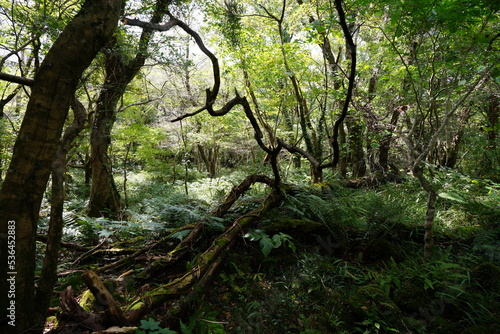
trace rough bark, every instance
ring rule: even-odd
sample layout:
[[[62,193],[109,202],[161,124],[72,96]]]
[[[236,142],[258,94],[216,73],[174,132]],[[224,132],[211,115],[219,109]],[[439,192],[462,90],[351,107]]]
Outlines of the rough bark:
[[[71,148],[73,141],[84,128],[86,120],[86,111],[82,104],[74,98],[72,105],[74,116],[74,122],[66,129],[57,152],[56,157],[52,165],[52,177],[51,208],[49,226],[46,249],[36,295],[35,302],[39,311],[34,315],[39,323],[44,323],[45,315],[45,310],[49,309],[53,287],[57,280],[57,269],[63,226],[63,214],[65,195],[65,177],[67,161],[67,154]]]
[[[34,316],[37,307],[34,303],[35,237],[39,211],[59,142],[71,99],[74,95],[80,77],[97,53],[110,37],[117,24],[121,2],[117,0],[95,0],[85,2],[80,12],[66,27],[46,55],[35,78],[26,112],[13,151],[11,163],[0,192],[0,261],[4,269],[7,261],[8,226],[15,227],[15,267],[0,272],[0,308],[2,312],[0,319],[4,317],[8,304],[14,300],[5,297],[11,287],[7,281],[7,272],[16,272],[8,277],[15,277],[15,328],[6,322],[0,323],[0,333],[32,331],[42,331]]]

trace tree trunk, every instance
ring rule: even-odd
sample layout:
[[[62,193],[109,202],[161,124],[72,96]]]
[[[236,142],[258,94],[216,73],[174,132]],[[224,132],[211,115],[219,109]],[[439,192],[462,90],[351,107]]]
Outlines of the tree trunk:
[[[63,227],[63,214],[65,195],[65,177],[67,161],[67,155],[74,140],[84,128],[86,120],[86,113],[85,109],[81,103],[75,99],[72,105],[74,116],[74,121],[66,130],[64,134],[52,165],[52,178],[51,207],[49,227],[46,249],[39,282],[35,300],[36,308],[37,313],[33,315],[37,323],[43,324],[45,320],[46,311],[49,307],[54,285],[57,281],[57,272],[58,258]]]
[[[483,165],[481,174],[488,175],[493,171],[498,169],[498,164],[500,163],[500,159],[497,152],[497,134],[499,126],[500,112],[500,99],[496,95],[492,93],[489,98],[489,103],[486,108],[486,114],[488,126],[485,130],[487,143],[485,146],[485,150],[483,155],[482,164]]]
[[[428,197],[427,202],[427,209],[425,219],[424,228],[425,232],[424,239],[424,259],[427,261],[431,259],[432,255],[434,242],[433,235],[433,228],[435,216],[435,206],[437,199],[437,194],[436,190],[423,174],[422,166],[417,166],[412,169],[413,174],[419,181],[421,185],[427,193]]]
[[[389,168],[389,152],[392,140],[393,132],[396,128],[396,127],[400,114],[405,113],[409,106],[402,106],[394,109],[392,115],[386,134],[385,133],[380,141],[379,150],[379,168],[384,172],[382,173],[387,173]]]
[[[127,56],[115,38],[111,42],[105,56],[106,79],[96,104],[95,118],[90,140],[91,148],[90,162],[92,171],[92,184],[88,208],[88,216],[97,217],[103,216],[113,218],[119,218],[121,206],[120,196],[113,178],[112,169],[112,164],[108,151],[111,141],[111,132],[117,117],[117,104],[125,92],[127,86],[136,76],[148,57],[147,49],[154,32],[146,27],[140,37],[139,50],[133,60],[127,60]],[[151,19],[151,23],[158,23],[163,19],[169,0],[157,0],[155,11]]]
[[[208,173],[209,178],[214,179],[217,174],[217,166],[218,162],[219,148],[216,143],[212,148],[208,147],[198,144],[197,146],[199,154],[205,166]]]
[[[121,5],[120,0],[94,0],[85,2],[79,14],[69,23],[48,52],[35,78],[27,108],[14,148],[11,163],[0,192],[0,233],[1,237],[0,260],[4,269],[0,274],[0,299],[1,319],[9,315],[0,325],[0,332],[5,333],[32,331],[42,331],[34,316],[37,306],[34,302],[35,240],[38,217],[42,199],[52,167],[71,99],[74,95],[79,79],[101,48],[111,36],[117,24]],[[15,257],[8,258],[16,264],[6,268],[8,256],[13,256],[15,249]],[[15,298],[6,298],[15,288]],[[7,231],[16,231],[9,235]],[[8,241],[12,248],[7,248]]]
[[[454,169],[459,159],[459,154],[464,133],[464,129],[468,122],[471,115],[470,108],[464,108],[461,113],[458,120],[458,124],[451,127],[454,131],[450,138],[447,138],[445,145],[443,149],[443,155],[440,160],[440,165]]]
[[[363,127],[358,117],[354,116],[348,118],[347,124],[349,131],[349,138],[348,140],[351,153],[351,159],[352,177],[356,178],[365,176],[366,172],[366,166],[365,157],[363,149]]]

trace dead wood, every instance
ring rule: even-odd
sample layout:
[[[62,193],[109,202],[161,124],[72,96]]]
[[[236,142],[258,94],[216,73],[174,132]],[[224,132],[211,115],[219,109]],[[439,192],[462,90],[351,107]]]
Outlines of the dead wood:
[[[61,241],[60,246],[61,244],[61,247],[74,250],[83,252],[87,252],[90,248],[88,247],[82,246],[74,243],[66,242]],[[40,241],[44,243],[47,243],[47,236],[42,234],[37,234],[36,239],[38,241]]]
[[[105,314],[109,319],[111,324],[121,326],[129,326],[130,324],[123,314],[117,303],[112,296],[108,290],[101,281],[98,276],[97,273],[91,270],[87,270],[82,276],[85,283],[89,289],[95,297],[98,303],[105,308]]]
[[[213,276],[217,267],[222,262],[225,255],[238,238],[242,236],[249,227],[258,220],[262,218],[267,212],[278,205],[283,200],[283,192],[279,189],[275,188],[272,192],[265,200],[260,207],[242,216],[234,221],[232,225],[226,231],[213,241],[212,245],[203,253],[198,256],[191,269],[181,277],[148,292],[132,303],[129,307],[129,322],[135,323],[152,310],[162,304],[173,299],[177,299],[181,296],[188,296],[201,290],[210,280]],[[175,318],[186,309],[189,297],[185,297],[169,308],[166,318]]]
[[[97,316],[84,310],[75,299],[73,293],[71,286],[68,286],[65,291],[61,293],[60,300],[61,308],[63,312],[59,317],[59,323],[58,328],[53,332],[60,333],[74,333],[86,331],[90,331],[92,332],[106,329],[100,325],[101,321]]]
[[[238,199],[256,183],[263,183],[273,187],[275,183],[274,180],[264,175],[249,175],[238,185],[233,187],[222,204],[210,214],[214,217],[223,217],[227,212]],[[157,262],[156,266],[164,267],[176,262],[188,252],[198,240],[206,224],[206,220],[201,220],[193,229],[189,235],[172,250],[167,253],[162,260]],[[171,234],[164,239],[165,240],[169,240],[172,234]]]

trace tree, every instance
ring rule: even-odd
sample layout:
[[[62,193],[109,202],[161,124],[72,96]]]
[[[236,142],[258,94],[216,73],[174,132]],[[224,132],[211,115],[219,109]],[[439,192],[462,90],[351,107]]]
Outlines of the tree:
[[[5,311],[10,305],[15,305],[15,319],[10,319],[15,322],[15,327],[6,322],[1,324],[1,330],[6,333],[32,331],[41,331],[40,321],[47,310],[38,309],[33,302],[35,295],[35,239],[38,216],[43,194],[45,190],[55,156],[70,103],[82,74],[102,47],[110,38],[117,24],[122,1],[114,0],[85,1],[81,9],[56,40],[43,60],[33,82],[30,98],[19,134],[16,140],[10,165],[0,192],[0,223],[1,233],[0,260],[5,264],[15,253],[15,264],[0,273],[1,283],[1,309]],[[4,298],[15,286],[15,299]],[[7,278],[15,278],[15,285],[8,284]]]
[[[108,154],[109,146],[111,142],[111,132],[117,116],[117,104],[122,97],[128,85],[137,75],[149,56],[148,51],[148,46],[154,34],[154,30],[144,29],[138,42],[138,49],[136,55],[131,59],[125,46],[120,44],[126,39],[122,37],[122,41],[118,41],[119,31],[107,46],[104,55],[104,65],[106,73],[104,84],[96,103],[95,117],[90,139],[91,147],[90,161],[92,172],[92,185],[88,207],[88,216],[97,217],[103,216],[112,217],[118,217],[121,205],[120,196],[113,178],[111,160]],[[161,21],[167,10],[170,0],[157,0],[150,22],[154,24]]]
[[[462,4],[452,2],[446,3],[439,3],[423,1],[410,1],[404,4],[389,1],[386,5],[390,10],[391,16],[387,26],[381,28],[385,37],[402,66],[392,69],[386,68],[389,73],[403,70],[404,75],[399,74],[401,89],[397,98],[408,106],[404,111],[405,128],[401,137],[407,147],[407,160],[411,171],[427,194],[427,210],[425,220],[424,257],[429,260],[432,255],[435,207],[438,196],[438,186],[433,182],[432,173],[424,175],[426,164],[433,165],[442,159],[436,159],[443,145],[447,145],[446,133],[452,133],[452,137],[460,136],[460,126],[457,132],[449,128],[454,118],[463,119],[464,115],[456,117],[460,109],[467,113],[466,101],[485,84],[497,60],[488,46],[500,35],[493,33],[496,27],[495,6],[480,7],[474,2]],[[449,154],[457,154],[458,147],[453,147]],[[461,14],[456,14],[459,9]]]

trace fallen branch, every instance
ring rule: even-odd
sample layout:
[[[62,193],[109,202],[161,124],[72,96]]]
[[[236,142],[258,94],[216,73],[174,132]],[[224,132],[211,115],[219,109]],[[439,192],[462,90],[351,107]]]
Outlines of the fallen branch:
[[[117,303],[114,299],[110,293],[98,277],[97,273],[91,270],[87,270],[82,276],[85,283],[89,289],[95,297],[98,303],[105,308],[105,313],[108,318],[112,324],[120,326],[130,326],[130,324],[123,314]]]
[[[283,199],[283,192],[279,189],[275,188],[258,209],[252,211],[235,220],[231,227],[218,237],[206,251],[198,256],[191,269],[181,277],[148,292],[129,306],[129,322],[135,323],[158,306],[170,300],[185,296],[191,295],[202,288],[213,276],[216,269],[223,259],[226,253],[240,236],[254,223],[265,215],[270,210],[278,205]],[[180,302],[175,306],[169,308],[167,318],[175,318],[187,306]],[[186,303],[189,298],[185,298]]]

